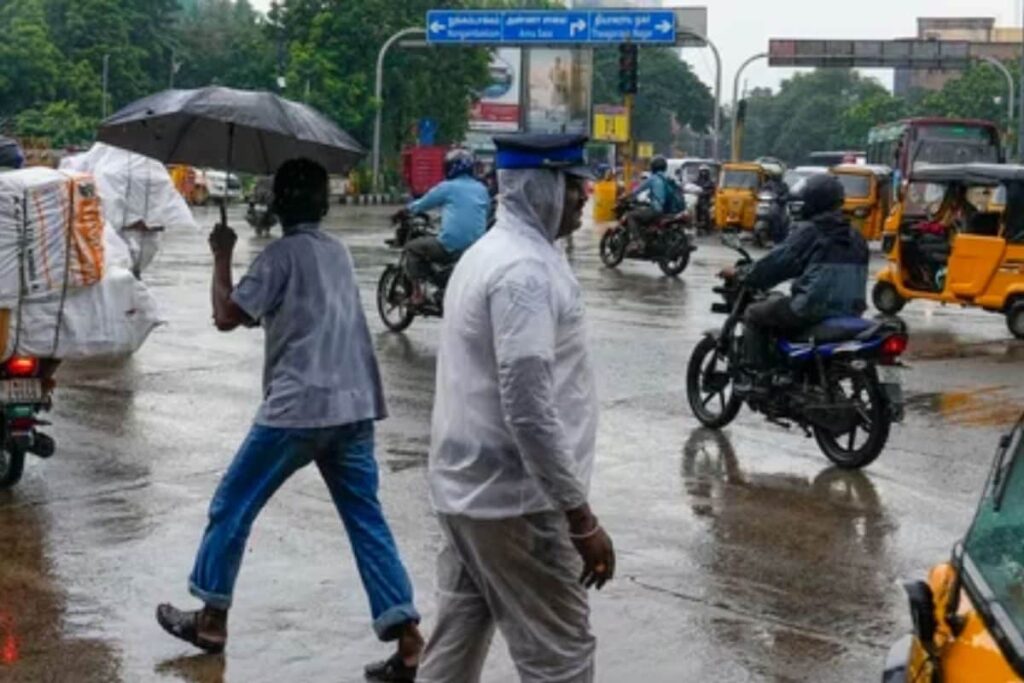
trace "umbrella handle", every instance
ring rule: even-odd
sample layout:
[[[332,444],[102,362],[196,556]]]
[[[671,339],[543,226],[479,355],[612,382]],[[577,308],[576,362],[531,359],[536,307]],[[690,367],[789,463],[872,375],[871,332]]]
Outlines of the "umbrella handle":
[[[222,197],[219,202],[220,214],[220,222],[222,226],[227,227],[226,197]]]

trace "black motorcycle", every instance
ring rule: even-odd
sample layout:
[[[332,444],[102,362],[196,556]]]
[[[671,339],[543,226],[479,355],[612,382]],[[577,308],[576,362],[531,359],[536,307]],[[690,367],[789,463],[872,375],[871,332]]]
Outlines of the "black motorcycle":
[[[600,240],[599,251],[602,263],[609,268],[616,268],[625,258],[656,262],[665,275],[675,277],[684,271],[689,262],[691,253],[696,250],[687,233],[690,218],[684,213],[667,215],[645,228],[645,234],[641,237],[632,235],[627,222],[630,212],[645,205],[633,197],[619,202],[615,208],[617,224],[606,231]]]
[[[711,235],[715,228],[712,209],[716,190],[714,185],[702,186],[697,185],[700,189],[694,212],[694,225],[697,235],[702,236]]]
[[[742,279],[733,279],[714,289],[725,301],[712,304],[712,312],[728,314],[722,330],[708,333],[692,351],[687,372],[688,403],[697,419],[706,427],[719,430],[734,420],[744,403],[774,423],[789,428],[794,424],[815,440],[823,453],[839,467],[850,469],[865,467],[877,458],[887,442],[892,423],[903,421],[903,400],[899,359],[906,349],[908,339],[904,325],[899,320],[868,320],[861,318],[833,318],[785,339],[772,340],[772,370],[764,384],[756,383],[739,390],[736,385],[742,378],[741,361],[743,357],[742,320],[747,307],[769,295],[743,285]],[[735,241],[726,243],[742,255],[736,269],[741,271],[752,263],[751,258]]]
[[[427,236],[436,236],[437,232],[429,215],[400,212],[391,218],[396,231],[393,238],[386,240],[387,246],[402,251],[397,263],[387,265],[379,280],[377,291],[377,308],[382,320],[387,328],[395,332],[400,332],[408,328],[416,317],[441,317],[443,313],[443,300],[447,282],[455,266],[455,261],[445,264],[432,264],[432,273],[428,280],[419,284],[425,289],[423,301],[417,304],[412,301],[416,286],[406,272],[407,256],[404,248],[412,240]]]
[[[272,178],[261,178],[257,182],[247,201],[248,206],[245,217],[248,224],[255,230],[257,237],[266,237],[270,235],[271,230],[278,222],[278,216],[271,210],[272,198]]]
[[[24,356],[13,356],[0,366],[0,489],[12,487],[20,480],[23,473],[26,455],[30,453],[42,458],[49,458],[55,451],[55,442],[51,437],[39,431],[38,427],[49,424],[38,418],[38,413],[51,410],[51,396],[55,383],[52,377],[60,361]]]
[[[753,232],[754,243],[759,247],[765,248],[772,244],[778,244],[784,241],[789,234],[792,224],[792,219],[789,212],[787,198],[770,189],[764,189],[758,195],[758,201],[756,209],[756,220]]]

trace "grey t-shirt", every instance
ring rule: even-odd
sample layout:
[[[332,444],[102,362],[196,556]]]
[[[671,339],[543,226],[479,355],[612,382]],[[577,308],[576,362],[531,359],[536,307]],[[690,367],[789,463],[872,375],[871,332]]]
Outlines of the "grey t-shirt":
[[[379,370],[361,303],[350,254],[344,244],[322,232],[315,223],[292,228],[287,235],[269,245],[257,258],[232,293],[232,300],[265,329],[264,399],[254,421],[261,426],[288,428],[319,428],[387,417]]]

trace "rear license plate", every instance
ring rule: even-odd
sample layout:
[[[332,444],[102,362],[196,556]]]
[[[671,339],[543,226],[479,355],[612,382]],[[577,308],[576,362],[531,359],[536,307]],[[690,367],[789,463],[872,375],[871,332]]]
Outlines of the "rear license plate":
[[[42,381],[38,379],[14,379],[0,381],[0,403],[6,404],[17,403],[33,403],[43,401],[43,392]]]
[[[901,386],[902,384],[902,376],[901,369],[896,366],[879,366],[879,380],[881,384]]]

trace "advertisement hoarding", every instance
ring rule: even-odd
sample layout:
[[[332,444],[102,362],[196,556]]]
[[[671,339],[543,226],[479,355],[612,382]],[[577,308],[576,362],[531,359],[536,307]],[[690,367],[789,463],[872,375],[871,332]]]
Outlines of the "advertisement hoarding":
[[[591,91],[593,64],[592,50],[586,49],[544,49],[529,49],[526,57],[527,95],[526,130],[532,133],[576,133],[589,134],[591,119]]]
[[[518,48],[500,48],[493,51],[490,64],[490,84],[479,93],[479,99],[474,102],[471,108],[469,120],[469,128],[474,131],[495,132],[515,132],[520,130],[522,81],[522,51]]]

